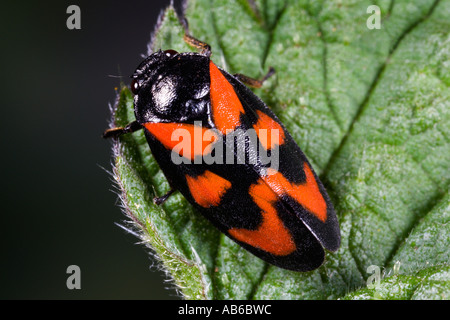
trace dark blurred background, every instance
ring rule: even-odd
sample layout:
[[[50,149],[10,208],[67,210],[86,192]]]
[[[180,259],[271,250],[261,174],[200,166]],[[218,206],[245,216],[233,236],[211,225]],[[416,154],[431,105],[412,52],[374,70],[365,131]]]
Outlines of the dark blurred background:
[[[66,1],[12,1],[3,3],[0,15],[1,33],[1,143],[1,238],[0,299],[177,299],[175,291],[167,288],[164,275],[157,271],[146,249],[137,243],[138,239],[124,231],[115,224],[124,221],[125,217],[116,205],[117,197],[112,191],[111,179],[104,169],[111,170],[110,142],[100,138],[110,116],[108,106],[115,98],[114,88],[119,85],[120,79],[109,75],[123,75],[125,83],[129,83],[128,77],[140,62],[159,14],[169,1]],[[73,263],[81,268],[81,290],[68,290],[66,286],[66,268]],[[67,30],[67,6],[77,4],[81,10],[81,30]]]

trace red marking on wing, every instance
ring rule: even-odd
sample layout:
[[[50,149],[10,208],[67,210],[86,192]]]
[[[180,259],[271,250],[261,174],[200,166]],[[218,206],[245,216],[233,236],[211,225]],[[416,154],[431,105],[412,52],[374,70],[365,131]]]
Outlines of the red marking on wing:
[[[261,143],[266,150],[270,150],[277,145],[283,145],[285,137],[284,131],[280,124],[279,124],[269,116],[257,109],[257,114],[259,118],[256,124],[252,125],[255,130]],[[272,134],[276,138],[272,140]]]
[[[201,156],[210,153],[212,149],[212,144],[219,138],[212,129],[208,132],[212,133],[210,141],[204,141],[203,139],[205,132],[210,129],[200,126],[196,126],[192,124],[174,123],[153,123],[149,122],[144,124],[144,127],[159,141],[168,149],[174,149],[175,145],[179,147],[175,151],[184,157],[193,160],[197,156]],[[178,129],[186,130],[187,137],[181,134],[176,140],[172,135]],[[187,141],[183,141],[186,137]]]
[[[240,125],[240,115],[245,113],[243,107],[232,86],[217,67],[210,61],[210,96],[212,108],[212,115],[215,126],[222,134],[226,134],[227,130],[233,130]]]
[[[280,218],[274,205],[277,200],[277,196],[264,181],[260,179],[257,184],[255,184],[250,187],[249,192],[256,204],[261,208],[261,212],[263,219],[257,230],[253,230],[234,228],[228,231],[231,236],[240,241],[261,249],[272,254],[279,256],[285,256],[290,254],[296,250],[296,246],[289,231],[284,225]]]
[[[286,194],[290,196],[306,209],[323,222],[325,222],[327,218],[327,205],[319,189],[317,182],[311,169],[308,164],[304,161],[304,170],[306,177],[305,183],[298,185],[293,184],[289,181],[279,172],[274,173],[261,178],[270,186],[270,188],[280,196]]]
[[[186,174],[186,179],[190,192],[196,203],[203,207],[208,208],[212,206],[216,206],[220,204],[221,199],[224,193],[231,187],[231,183],[227,180],[215,174],[210,171],[206,170],[203,174],[196,177],[192,177]]]

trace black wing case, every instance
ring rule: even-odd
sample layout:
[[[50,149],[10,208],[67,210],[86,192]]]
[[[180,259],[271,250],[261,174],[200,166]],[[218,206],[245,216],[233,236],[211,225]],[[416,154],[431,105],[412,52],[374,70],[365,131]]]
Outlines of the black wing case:
[[[152,152],[172,187],[178,189],[186,198],[193,205],[220,230],[249,251],[267,262],[283,268],[298,271],[310,271],[321,265],[324,259],[324,252],[322,246],[332,251],[338,249],[340,240],[338,223],[333,208],[324,188],[313,172],[314,178],[327,205],[327,218],[325,222],[319,220],[293,198],[282,194],[270,193],[270,187],[261,181],[261,166],[258,162],[253,165],[238,163],[238,155],[236,154],[233,162],[207,164],[203,162],[199,164],[194,163],[175,165],[171,160],[171,151],[167,150],[153,135],[145,131]],[[303,163],[309,164],[305,156],[275,115],[253,92],[222,69],[223,74],[233,87],[245,110],[245,115],[241,116],[241,129],[245,130],[253,127],[258,120],[258,110],[267,115],[281,126],[285,132],[285,142],[280,147],[279,171],[290,183],[301,184],[307,180]],[[269,223],[282,223],[274,229],[263,229]],[[222,150],[226,150],[228,141],[221,139],[217,144],[222,144]],[[261,190],[267,193],[267,197],[261,196]],[[287,230],[288,236],[280,236]]]

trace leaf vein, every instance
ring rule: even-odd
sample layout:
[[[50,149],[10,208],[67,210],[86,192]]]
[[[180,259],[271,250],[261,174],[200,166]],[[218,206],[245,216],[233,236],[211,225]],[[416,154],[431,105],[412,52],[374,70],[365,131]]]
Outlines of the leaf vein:
[[[440,0],[435,0],[431,7],[425,15],[410,25],[398,38],[391,48],[383,64],[379,68],[363,100],[360,104],[356,113],[351,122],[347,131],[342,138],[338,146],[333,152],[330,158],[323,171],[323,175],[327,175],[330,168],[338,156],[343,147],[347,142],[348,138],[354,130],[355,125],[358,121],[369,103],[369,101],[383,74],[392,56],[396,51],[403,39],[409,34],[418,26],[423,22],[427,20],[428,18],[433,12]]]

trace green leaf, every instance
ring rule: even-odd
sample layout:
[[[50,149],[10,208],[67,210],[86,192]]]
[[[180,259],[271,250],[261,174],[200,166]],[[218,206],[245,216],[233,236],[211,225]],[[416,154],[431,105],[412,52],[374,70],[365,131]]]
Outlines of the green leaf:
[[[449,292],[450,280],[450,269],[447,265],[442,267],[433,267],[422,270],[412,275],[396,275],[384,278],[376,288],[364,288],[346,295],[343,299],[348,300],[386,299],[393,300],[407,299],[416,300],[448,300],[450,297]]]
[[[153,205],[152,199],[169,191],[169,185],[152,157],[142,132],[122,136],[114,145],[114,170],[125,212],[145,243],[153,249],[182,295],[188,299],[448,299],[450,291],[449,262],[449,231],[450,129],[450,1],[439,0],[393,1],[376,1],[381,10],[381,29],[367,29],[367,9],[374,1],[256,1],[257,10],[244,0],[190,0],[185,8],[191,34],[211,45],[215,63],[233,73],[239,72],[254,77],[261,77],[272,65],[277,73],[262,88],[255,91],[281,119],[308,157],[327,188],[337,211],[342,233],[342,245],[337,253],[327,253],[326,263],[315,271],[304,273],[290,272],[264,263],[221,234],[177,193],[160,207]],[[178,51],[194,51],[182,41],[183,29],[172,8],[167,8],[151,44],[153,49],[174,49]],[[124,86],[120,92],[114,113],[114,124],[122,126],[134,120],[132,93]],[[372,275],[370,266],[380,267],[382,280],[371,290],[365,286]]]

